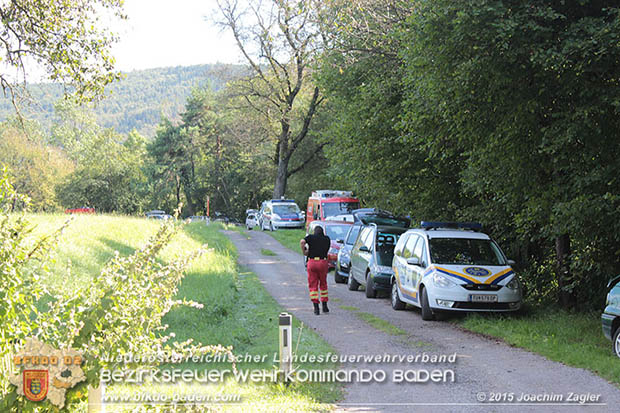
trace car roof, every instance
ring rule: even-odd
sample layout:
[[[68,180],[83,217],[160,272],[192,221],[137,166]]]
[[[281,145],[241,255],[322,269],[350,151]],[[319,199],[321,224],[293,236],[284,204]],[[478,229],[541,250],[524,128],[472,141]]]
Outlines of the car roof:
[[[425,235],[430,239],[435,238],[453,238],[474,239],[478,239],[489,240],[490,238],[487,234],[479,232],[467,230],[439,229],[426,230],[418,228],[416,229],[411,229],[406,232],[411,233],[416,233],[420,234]]]
[[[400,227],[396,226],[382,225],[371,224],[373,223],[366,225],[361,225],[361,227],[377,227],[377,230],[381,231],[394,232],[398,232],[403,233],[407,231],[407,228]]]
[[[325,225],[347,225],[352,226],[353,224],[352,222],[346,221],[330,221],[316,220],[311,222],[311,224],[316,222],[317,223],[313,225],[320,225],[324,226]]]

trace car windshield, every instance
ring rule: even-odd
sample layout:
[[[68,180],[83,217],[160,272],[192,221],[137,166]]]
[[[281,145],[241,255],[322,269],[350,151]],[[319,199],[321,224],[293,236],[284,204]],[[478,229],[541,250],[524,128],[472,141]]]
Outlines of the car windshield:
[[[430,249],[431,261],[436,264],[457,265],[506,265],[505,259],[498,246],[490,240],[478,239],[454,238],[432,238],[430,241]]]
[[[408,228],[410,221],[406,218],[401,218],[384,215],[374,215],[370,214],[360,216],[360,219],[364,224],[375,223],[378,225],[393,226],[405,228]]]
[[[341,225],[325,225],[325,229],[326,235],[331,239],[329,240],[335,241],[339,239],[343,240],[345,238],[346,234],[350,227],[350,225],[343,224]]]
[[[249,216],[248,214],[248,219],[255,219],[255,215],[254,214],[250,214]]]
[[[359,208],[359,202],[355,201],[356,202],[323,202],[322,204],[323,212],[323,216],[326,218],[332,216],[343,214],[349,214],[353,210]]]
[[[273,208],[273,212],[276,214],[281,215],[285,215],[296,214],[300,211],[297,205],[292,204],[288,204],[286,205],[274,205]]]
[[[401,234],[400,233],[386,232],[379,232],[376,238],[377,264],[383,266],[391,266],[394,255],[394,249],[395,245],[399,238]]]
[[[347,236],[345,243],[348,245],[353,245],[355,242],[359,233],[361,226],[357,225],[355,225],[351,227],[350,231]]]

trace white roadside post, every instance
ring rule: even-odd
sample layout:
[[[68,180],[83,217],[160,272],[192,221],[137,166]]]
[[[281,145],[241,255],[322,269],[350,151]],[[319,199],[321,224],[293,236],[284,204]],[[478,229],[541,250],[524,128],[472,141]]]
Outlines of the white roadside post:
[[[103,402],[105,391],[105,384],[100,381],[99,387],[95,388],[91,386],[88,386],[88,413],[106,413],[106,407]]]
[[[284,374],[285,378],[292,370],[292,316],[289,314],[284,312],[279,314],[279,351],[280,369]]]

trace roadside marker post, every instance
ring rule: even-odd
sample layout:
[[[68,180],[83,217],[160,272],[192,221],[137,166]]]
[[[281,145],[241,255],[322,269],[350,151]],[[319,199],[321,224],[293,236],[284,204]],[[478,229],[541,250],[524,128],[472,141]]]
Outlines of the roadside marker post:
[[[284,377],[292,371],[292,316],[285,312],[279,314],[279,349],[280,371],[284,372]]]
[[[106,413],[106,407],[103,402],[105,391],[105,384],[100,382],[99,387],[95,388],[89,385],[88,388],[88,413]]]

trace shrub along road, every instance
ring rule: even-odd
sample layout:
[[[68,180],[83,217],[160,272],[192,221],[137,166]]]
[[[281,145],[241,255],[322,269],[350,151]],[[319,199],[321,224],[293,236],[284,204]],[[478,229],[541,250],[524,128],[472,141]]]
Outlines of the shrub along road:
[[[405,410],[466,412],[473,411],[557,412],[580,411],[585,407],[578,402],[580,396],[596,404],[588,406],[588,411],[599,412],[615,411],[620,402],[620,389],[586,370],[569,367],[523,350],[511,347],[500,341],[465,332],[448,323],[422,321],[417,310],[393,311],[387,299],[367,299],[362,291],[350,292],[344,284],[334,284],[332,272],[328,275],[331,313],[315,317],[309,300],[302,256],[284,247],[268,234],[254,231],[243,234],[233,231],[225,231],[239,251],[239,263],[256,273],[271,295],[286,309],[325,338],[342,355],[410,356],[458,354],[455,363],[414,362],[410,363],[355,362],[342,364],[343,369],[369,369],[374,372],[385,371],[386,377],[382,383],[375,382],[363,383],[353,381],[347,385],[345,398],[340,404],[340,409],[348,411],[401,411]],[[395,382],[392,377],[399,375],[399,370],[426,371],[440,370],[446,374],[447,382]],[[276,255],[265,257],[260,248],[272,250]],[[454,371],[454,383],[449,376],[449,370]],[[418,373],[419,379],[423,379],[423,373]]]

